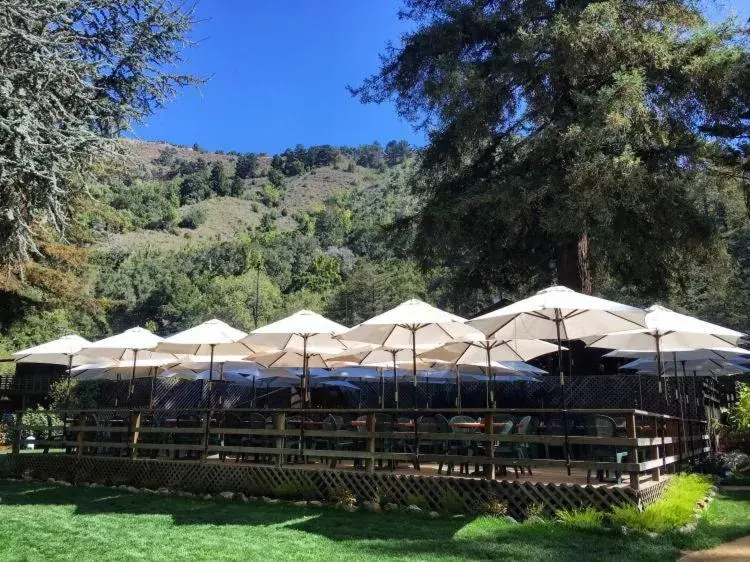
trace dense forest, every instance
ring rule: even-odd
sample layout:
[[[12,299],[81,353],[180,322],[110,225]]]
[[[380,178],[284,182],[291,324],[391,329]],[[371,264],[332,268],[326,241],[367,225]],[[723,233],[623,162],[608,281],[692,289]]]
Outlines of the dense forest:
[[[116,0],[105,10],[97,3],[32,1],[23,10],[8,0],[0,0],[1,34],[0,89],[0,354],[72,331],[93,339],[138,324],[166,335],[215,316],[247,331],[303,307],[313,309],[350,326],[407,298],[420,297],[465,317],[554,283],[644,306],[655,301],[736,328],[750,330],[750,224],[747,207],[750,166],[750,63],[747,25],[735,20],[710,25],[694,2],[617,0],[569,3],[407,0],[401,15],[415,26],[384,54],[380,71],[349,90],[364,103],[394,102],[398,112],[428,133],[424,148],[396,140],[359,146],[294,146],[275,155],[223,152],[121,139],[131,124],[145,121],[182,88],[204,79],[171,72],[188,50],[193,17],[181,4],[151,0]]]

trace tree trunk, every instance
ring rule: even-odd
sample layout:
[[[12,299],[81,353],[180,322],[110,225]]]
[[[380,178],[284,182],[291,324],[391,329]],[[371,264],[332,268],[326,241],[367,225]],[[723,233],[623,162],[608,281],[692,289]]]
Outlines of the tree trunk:
[[[589,258],[589,240],[587,234],[584,233],[578,240],[571,241],[559,247],[557,251],[557,271],[558,283],[585,294],[592,294],[592,277],[591,266]]]

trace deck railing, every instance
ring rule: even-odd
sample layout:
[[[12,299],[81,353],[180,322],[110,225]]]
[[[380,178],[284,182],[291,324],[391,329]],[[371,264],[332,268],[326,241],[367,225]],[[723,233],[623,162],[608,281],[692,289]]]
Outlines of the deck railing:
[[[463,409],[459,411],[450,409],[193,409],[189,410],[121,409],[70,410],[48,413],[49,424],[24,423],[24,412],[18,412],[13,452],[21,450],[26,435],[33,433],[37,450],[61,449],[72,455],[108,455],[200,461],[249,461],[279,465],[308,462],[314,459],[334,467],[345,459],[370,474],[378,468],[397,470],[402,462],[419,470],[423,464],[437,463],[440,471],[466,473],[494,479],[498,470],[532,471],[534,467],[558,467],[562,470],[586,469],[588,476],[629,475],[629,485],[636,490],[644,479],[659,480],[663,472],[678,471],[689,459],[710,451],[707,422],[632,409]]]

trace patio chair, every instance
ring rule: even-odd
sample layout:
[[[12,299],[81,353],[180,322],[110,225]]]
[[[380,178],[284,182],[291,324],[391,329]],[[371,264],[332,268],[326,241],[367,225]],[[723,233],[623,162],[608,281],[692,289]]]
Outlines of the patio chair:
[[[177,432],[172,434],[172,443],[176,445],[181,445],[194,446],[201,445],[202,439],[202,435],[198,433],[183,433]],[[200,428],[202,424],[200,416],[193,414],[186,414],[177,417],[176,428]],[[183,451],[185,458],[200,458],[200,452],[193,449]],[[173,456],[175,460],[181,458],[181,451],[175,448]]]
[[[520,460],[529,458],[528,452],[529,444],[524,442],[517,442],[515,443],[502,443],[497,448],[495,452],[507,457],[514,457]],[[535,432],[538,425],[538,420],[529,416],[525,416],[517,423],[515,434],[522,435],[527,435]],[[515,476],[518,478],[518,470],[519,466],[514,465]],[[532,468],[528,466],[529,475],[533,475]],[[521,474],[524,474],[524,467],[522,464],[520,467]]]
[[[238,415],[233,413],[229,413],[224,415],[221,425],[222,428],[231,429],[239,429],[248,428],[250,424],[247,420],[243,419]],[[247,446],[249,440],[248,436],[230,433],[226,434],[222,434],[221,444],[227,447],[240,447]],[[236,452],[236,462],[245,461],[245,452]],[[219,455],[221,460],[225,460],[228,454],[222,451]]]
[[[475,447],[473,441],[461,440],[451,441],[446,444],[446,454],[450,455],[471,456],[475,456]],[[446,422],[446,426],[451,433],[460,434],[466,434],[477,433],[476,428],[466,427],[457,427],[453,424],[464,423],[475,423],[474,419],[468,416],[459,415],[452,418]],[[459,474],[469,474],[470,461],[466,460],[467,461],[459,463]],[[448,461],[446,471],[447,475],[451,475],[455,466],[455,461]],[[442,462],[441,462],[437,473],[440,474],[442,467]]]
[[[617,426],[615,421],[610,417],[599,414],[588,415],[585,423],[586,435],[596,437],[615,437],[617,433]],[[590,445],[585,448],[586,454],[586,460],[602,462],[609,462],[622,463],[627,455],[627,450],[618,450],[617,446],[607,445]],[[597,469],[597,478],[600,482],[604,481],[604,478],[609,476],[609,470],[605,471],[601,469]],[[621,471],[615,471],[615,478],[617,483],[621,484]],[[589,483],[592,471],[591,467],[587,471],[587,483]]]

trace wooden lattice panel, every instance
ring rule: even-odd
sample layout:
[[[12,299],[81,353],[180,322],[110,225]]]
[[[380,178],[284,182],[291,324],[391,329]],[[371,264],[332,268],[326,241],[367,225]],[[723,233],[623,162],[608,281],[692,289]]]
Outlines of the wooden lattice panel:
[[[590,506],[605,510],[617,505],[634,504],[648,505],[657,499],[663,490],[667,480],[649,486],[638,492],[628,487],[596,484],[588,485],[477,479],[461,477],[406,475],[390,473],[369,474],[357,471],[245,465],[232,463],[158,460],[42,454],[9,455],[10,468],[17,476],[29,470],[38,476],[63,478],[80,481],[98,481],[113,484],[131,484],[139,487],[180,489],[213,493],[224,491],[242,492],[248,495],[275,495],[282,490],[291,490],[325,499],[336,489],[348,489],[362,501],[372,499],[376,494],[385,500],[405,506],[418,500],[429,509],[459,508],[469,513],[478,511],[484,503],[491,499],[507,501],[511,516],[522,518],[529,506],[541,504],[550,515],[558,510]]]

